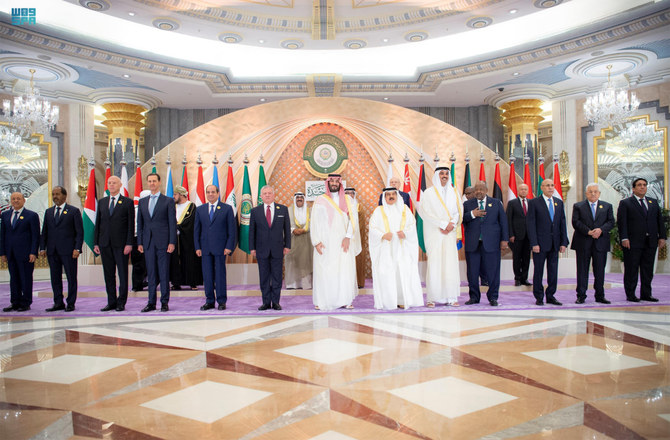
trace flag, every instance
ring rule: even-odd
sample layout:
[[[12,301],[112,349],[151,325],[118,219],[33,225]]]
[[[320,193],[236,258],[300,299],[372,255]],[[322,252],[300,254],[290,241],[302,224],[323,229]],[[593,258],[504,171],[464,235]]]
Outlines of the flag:
[[[524,168],[524,184],[526,184],[528,188],[528,191],[527,198],[530,199],[534,198],[532,181],[530,173],[530,166],[528,162],[526,162]]]
[[[174,188],[173,184],[172,175],[171,165],[169,163],[167,166],[167,173],[166,184],[165,195],[168,197],[172,198],[174,195]]]
[[[134,200],[134,205],[137,206],[139,202],[140,196],[141,191],[142,193],[143,188],[142,179],[142,175],[140,166],[138,164],[136,171],[135,177]]]
[[[109,196],[110,193],[109,192],[107,184],[108,181],[111,176],[111,169],[110,167],[106,167],[105,175],[104,188],[104,194],[105,196]]]
[[[423,222],[421,217],[419,213],[420,200],[422,195],[426,189],[426,181],[424,171],[424,166],[425,165],[421,164],[419,174],[417,195],[416,198],[416,204],[417,208],[415,212],[416,222],[416,227],[418,239],[419,246],[424,252],[426,251],[423,232]]]
[[[412,212],[414,212],[414,208],[411,197],[411,183],[409,173],[409,165],[407,162],[405,165],[403,189],[403,192],[410,194],[410,208]]]
[[[536,189],[536,193],[538,196],[542,194],[541,185],[542,183],[545,179],[545,171],[544,162],[541,161],[539,164],[538,171],[537,185]]]
[[[470,168],[470,164],[469,161],[466,161],[466,164],[464,177],[463,190],[462,201],[463,203],[467,200],[465,196],[465,189],[471,186]]]
[[[190,195],[188,182],[188,178],[186,165],[184,165],[183,170],[181,182],[181,186],[186,189],[187,195],[187,200],[190,200]]]
[[[214,185],[218,190],[220,187],[219,183],[218,170],[216,164],[214,164],[213,172],[212,177],[212,183],[210,184]]]
[[[226,188],[225,199],[225,203],[231,206],[233,211],[235,217],[237,213],[237,208],[234,187],[234,177],[232,167],[233,166],[229,165],[228,170]]]
[[[485,170],[484,161],[481,161],[480,164],[479,181],[486,181]]]
[[[461,226],[460,231],[457,231],[457,250],[459,250],[463,247],[464,241],[463,243],[464,231],[464,226],[461,222]],[[451,167],[451,179],[453,188],[457,190],[457,186],[455,180],[456,169],[455,168],[455,161],[453,161]]]
[[[202,165],[199,165],[198,168],[196,191],[195,206],[199,206],[205,203],[205,191],[203,174]]]
[[[517,198],[516,173],[515,172],[514,161],[511,161],[510,166],[508,186],[508,198],[507,202],[508,202]]]
[[[129,195],[129,190],[127,166],[123,165],[122,166],[121,175],[121,179],[122,187],[121,192],[123,196],[128,197]]]
[[[249,236],[250,214],[252,207],[252,201],[249,176],[247,165],[244,165],[244,173],[240,217],[240,226],[238,247],[243,251],[248,254],[250,253],[249,246]]]
[[[96,217],[97,205],[95,171],[95,167],[91,167],[87,192],[84,205],[83,215],[82,215],[84,234],[84,240],[88,247],[93,251],[94,245],[94,230]]]
[[[501,183],[500,166],[499,162],[496,162],[494,177],[493,195],[493,199],[494,197],[502,202],[502,196],[503,196],[501,187]]]
[[[553,196],[559,198],[563,201],[562,192],[561,180],[560,175],[559,166],[558,162],[554,162],[554,171],[553,175],[554,183],[554,192]]]
[[[263,164],[259,165],[259,173],[258,188],[258,192],[257,205],[259,205],[263,203],[261,197],[261,189],[265,186],[267,185],[263,165],[261,165]]]

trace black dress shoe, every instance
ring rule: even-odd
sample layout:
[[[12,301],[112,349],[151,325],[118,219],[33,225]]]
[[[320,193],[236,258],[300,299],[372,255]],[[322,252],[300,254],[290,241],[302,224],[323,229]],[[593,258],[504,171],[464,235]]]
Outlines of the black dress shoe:
[[[218,310],[226,310],[226,304],[219,304],[218,306]]]
[[[488,281],[481,281],[480,285],[483,286],[487,286],[488,288],[489,284]]]
[[[598,303],[607,304],[611,304],[611,302],[605,298],[602,298],[594,300]]]
[[[181,286],[172,285],[171,288],[171,290],[178,291],[182,290]]]
[[[282,307],[278,304],[273,304],[272,307],[275,310],[282,310]]]
[[[112,306],[108,304],[109,305],[107,305],[101,309],[100,310],[101,312],[105,312],[113,310],[117,309],[116,308],[116,306]]]
[[[207,303],[200,307],[201,312],[202,311],[205,311],[211,309],[213,309],[215,307],[214,304],[211,304]]]
[[[466,300],[465,305],[469,305],[478,304],[479,302],[480,301],[476,301],[472,299],[471,299],[467,301]]]
[[[541,300],[536,300],[536,303],[535,304],[539,306],[544,306],[544,302]]]
[[[47,312],[52,312],[61,310],[65,310],[65,305],[63,304],[59,304],[61,305],[54,305],[51,307],[44,310]]]
[[[144,307],[141,311],[143,313],[149,312],[151,311],[155,311],[157,306],[148,304],[148,305]]]
[[[634,296],[633,297],[629,297],[628,296],[627,301],[632,302],[640,302],[640,299]]]
[[[163,312],[167,312],[169,311],[169,307],[168,304],[162,304],[161,307],[160,311]]]
[[[267,304],[264,304],[258,307],[259,312],[260,311],[262,311],[270,309],[271,306]]]
[[[557,300],[556,299],[553,299],[545,301],[547,302],[545,303],[550,304],[558,306],[562,306],[563,304]]]
[[[67,312],[70,312],[75,311],[75,306],[73,305],[67,305],[65,308],[66,313]]]
[[[125,310],[125,306],[118,306],[114,309],[118,312],[124,311]]]
[[[534,285],[527,280],[523,281],[521,281],[521,285],[526,286],[530,286]]]
[[[641,297],[640,300],[643,301],[653,302],[657,302],[660,301],[656,298],[652,296],[648,296],[650,297]]]
[[[496,307],[494,306],[498,306],[498,304],[497,300],[492,300],[491,302],[490,300],[490,305]]]
[[[513,285],[517,286],[521,286],[521,281],[515,280],[515,284]]]
[[[9,305],[11,306],[5,307],[3,308],[3,312],[10,312],[16,310],[16,307],[12,306],[14,305]]]
[[[585,299],[583,298],[576,298],[578,299],[574,302],[577,304],[583,304],[585,303]]]
[[[30,306],[20,306],[13,309],[17,311],[17,312],[21,312],[28,311],[30,310]]]

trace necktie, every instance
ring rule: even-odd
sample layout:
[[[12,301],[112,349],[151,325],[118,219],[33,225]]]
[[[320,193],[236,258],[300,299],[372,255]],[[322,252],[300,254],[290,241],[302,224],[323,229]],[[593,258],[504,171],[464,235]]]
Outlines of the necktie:
[[[210,210],[209,215],[210,223],[213,219],[214,213],[214,205],[210,204]]]
[[[150,201],[149,208],[150,216],[153,217],[153,215],[155,207],[157,200],[157,195],[151,195],[150,197]]]
[[[644,214],[646,217],[648,213],[648,209],[646,205],[645,200],[646,199],[642,198],[640,199],[639,200],[641,205],[644,212]]]
[[[272,218],[270,208],[270,207],[268,204],[266,211],[266,217],[268,224],[269,227],[271,227],[272,223]]]
[[[596,214],[596,203],[591,203],[591,207],[593,219],[595,220]]]
[[[12,227],[13,228],[14,228],[16,224],[18,219],[19,211],[14,211],[14,216],[11,223]]]
[[[527,210],[526,199],[524,199],[526,198],[522,199],[522,202],[524,215],[527,215]]]
[[[482,201],[481,199],[479,202],[479,209],[481,210],[485,210],[484,203],[483,199]],[[484,217],[480,217],[480,221],[483,221]]]
[[[59,224],[60,220],[60,213],[61,207],[56,207],[56,211],[54,219],[57,226]]]
[[[552,222],[553,222],[554,216],[554,206],[553,199],[549,199],[548,201],[548,205],[550,217]]]
[[[109,211],[110,215],[112,214],[115,206],[115,197],[111,197],[109,208]]]

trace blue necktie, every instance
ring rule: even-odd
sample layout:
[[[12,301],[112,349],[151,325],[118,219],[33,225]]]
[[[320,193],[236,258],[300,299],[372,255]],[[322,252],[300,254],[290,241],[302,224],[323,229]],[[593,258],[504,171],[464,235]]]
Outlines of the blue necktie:
[[[115,205],[115,197],[111,197],[109,208],[109,214],[112,215]]]
[[[20,211],[14,211],[14,216],[11,223],[12,228],[15,228],[16,223],[17,223],[19,212]]]
[[[214,215],[214,205],[211,205],[210,203],[210,210],[209,215],[210,223],[213,219]]]
[[[549,206],[549,212],[551,220],[553,223],[554,215],[554,206],[553,199],[549,199],[549,203],[548,208]]]
[[[595,220],[596,214],[596,203],[592,203],[591,205],[592,211],[592,215],[594,220]]]
[[[157,195],[151,195],[150,197],[150,201],[149,208],[150,216],[153,217],[154,210],[157,202]]]

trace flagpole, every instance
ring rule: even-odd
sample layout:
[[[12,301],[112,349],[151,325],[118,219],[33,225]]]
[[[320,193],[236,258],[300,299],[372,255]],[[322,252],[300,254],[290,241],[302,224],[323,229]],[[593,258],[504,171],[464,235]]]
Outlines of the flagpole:
[[[388,164],[387,171],[386,188],[390,186],[390,181],[392,177],[393,174],[392,165],[394,161],[391,150],[390,152],[389,150],[389,155],[387,160]]]

